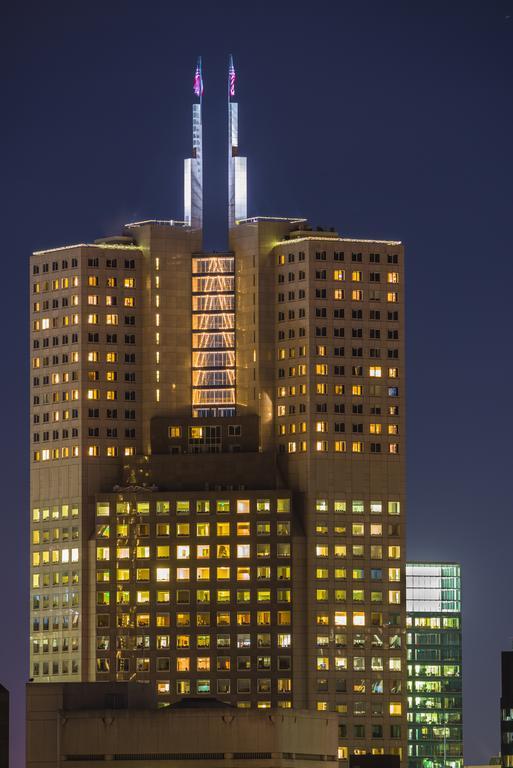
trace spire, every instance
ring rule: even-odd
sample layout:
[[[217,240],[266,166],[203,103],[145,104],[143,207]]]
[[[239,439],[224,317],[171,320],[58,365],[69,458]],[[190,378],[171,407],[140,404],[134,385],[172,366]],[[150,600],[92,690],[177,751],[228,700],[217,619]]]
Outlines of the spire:
[[[193,84],[193,91],[197,100],[192,106],[192,157],[184,160],[184,220],[192,229],[202,229],[203,223],[203,158],[202,135],[202,100],[204,88],[203,81],[201,55],[197,60]]]
[[[228,218],[229,228],[233,227],[238,220],[247,218],[247,159],[238,155],[238,103],[233,100],[235,96],[236,76],[232,55],[230,54],[228,72]]]

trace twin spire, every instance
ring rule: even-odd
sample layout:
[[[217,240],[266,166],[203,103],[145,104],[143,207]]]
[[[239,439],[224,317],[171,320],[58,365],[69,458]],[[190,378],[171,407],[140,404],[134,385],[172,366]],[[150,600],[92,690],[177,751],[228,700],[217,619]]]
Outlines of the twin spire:
[[[204,88],[202,72],[202,59],[198,57],[193,84],[193,90],[197,100],[192,106],[192,134],[193,144],[192,157],[184,160],[184,219],[186,224],[194,229],[203,229],[203,157],[202,134],[202,103]],[[230,54],[228,72],[228,221],[230,229],[236,222],[247,217],[247,159],[238,155],[238,103],[234,101],[235,97],[236,75],[232,56]]]

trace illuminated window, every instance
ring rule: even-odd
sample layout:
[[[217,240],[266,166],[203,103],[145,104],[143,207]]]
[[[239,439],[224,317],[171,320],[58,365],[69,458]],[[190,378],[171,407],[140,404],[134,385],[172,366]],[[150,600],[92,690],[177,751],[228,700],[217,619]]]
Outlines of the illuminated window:
[[[156,570],[156,578],[157,582],[169,582],[170,578],[170,569],[166,567],[166,568],[162,567],[158,567]]]
[[[388,508],[388,514],[391,515],[399,515],[400,513],[400,502],[398,501],[389,501],[387,506]]]
[[[139,559],[145,559],[150,557],[150,547],[148,546],[137,546],[136,549],[136,557]]]
[[[250,510],[250,504],[249,500],[239,500],[241,499],[237,500],[237,513],[240,514],[249,514]]]
[[[372,377],[381,377],[382,375],[382,370],[381,366],[371,366],[369,369],[369,375]]]
[[[249,558],[250,556],[250,550],[251,548],[249,544],[238,544],[237,547],[237,558],[242,559]]]
[[[182,434],[182,430],[181,426],[170,426],[168,429],[168,436],[171,438],[180,438]]]

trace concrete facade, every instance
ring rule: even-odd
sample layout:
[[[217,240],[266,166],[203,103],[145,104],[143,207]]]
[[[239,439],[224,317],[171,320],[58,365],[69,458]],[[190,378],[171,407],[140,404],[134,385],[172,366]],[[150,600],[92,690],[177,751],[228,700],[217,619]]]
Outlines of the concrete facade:
[[[322,768],[337,768],[337,718],[333,714],[275,710],[264,713],[239,710],[217,701],[192,702],[200,706],[157,709],[156,695],[146,686],[134,686],[145,692],[132,691],[134,684],[40,684],[27,686],[27,768],[50,768],[104,765],[105,761],[115,761],[120,768],[137,765],[179,768],[183,765],[199,768],[208,765],[230,768]]]

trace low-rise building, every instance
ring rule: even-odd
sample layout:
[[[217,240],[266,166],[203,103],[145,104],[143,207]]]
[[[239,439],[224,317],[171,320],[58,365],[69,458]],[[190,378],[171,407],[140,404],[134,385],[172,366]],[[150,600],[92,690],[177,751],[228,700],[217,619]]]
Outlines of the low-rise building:
[[[27,768],[59,768],[62,764],[69,768],[95,768],[113,760],[118,768],[133,768],[139,764],[147,768],[203,768],[210,766],[217,768],[337,768],[338,720],[336,713],[275,709],[265,711],[240,709],[214,698],[184,699],[169,707],[159,707],[154,687],[138,683],[110,683],[40,683],[27,685]]]

